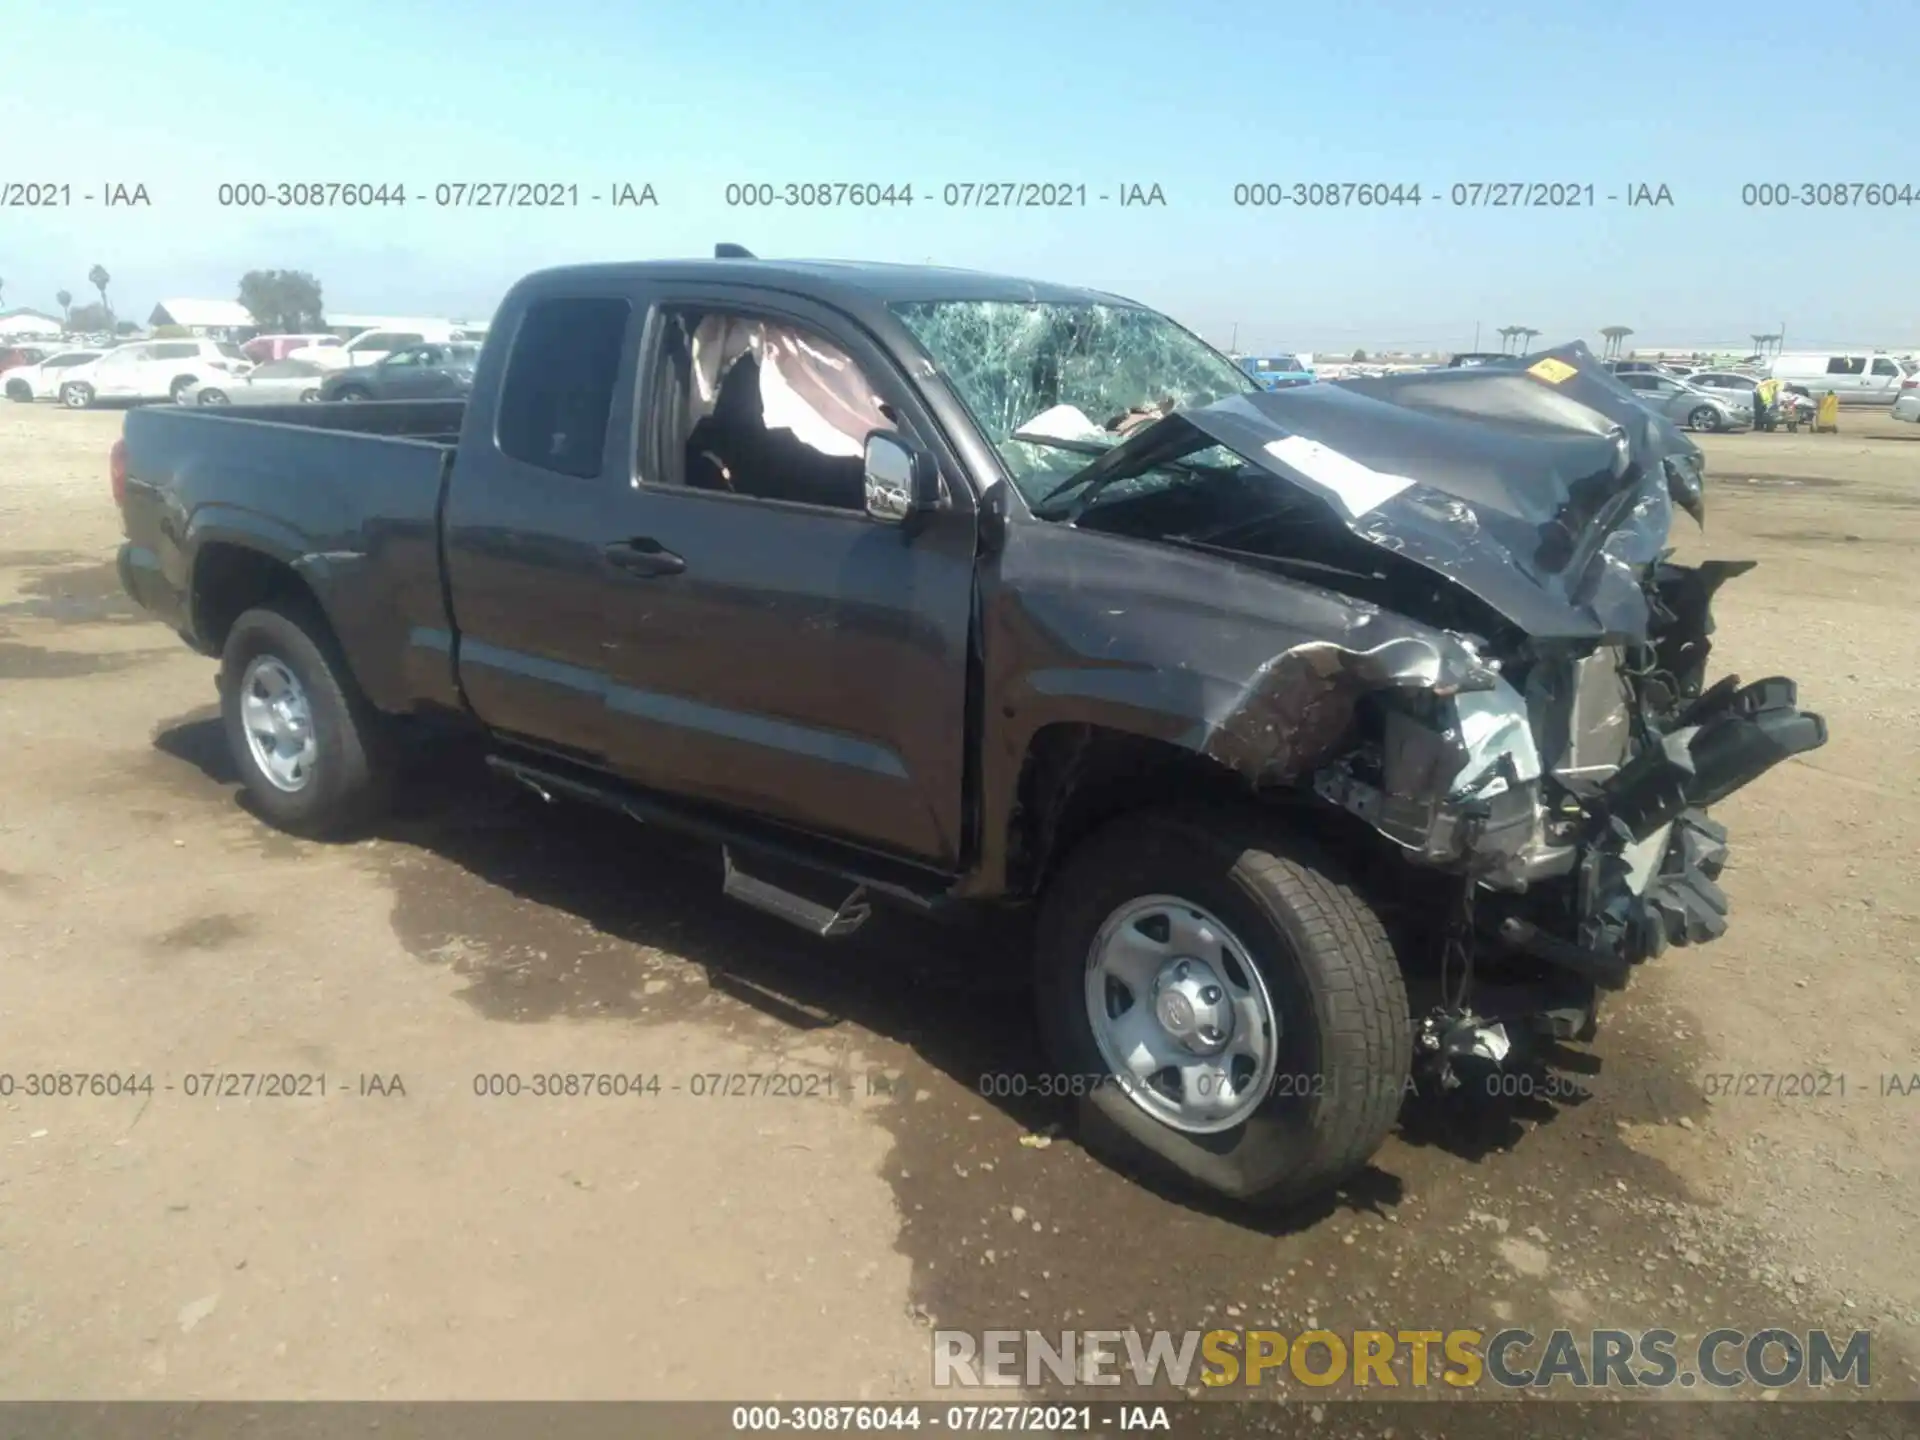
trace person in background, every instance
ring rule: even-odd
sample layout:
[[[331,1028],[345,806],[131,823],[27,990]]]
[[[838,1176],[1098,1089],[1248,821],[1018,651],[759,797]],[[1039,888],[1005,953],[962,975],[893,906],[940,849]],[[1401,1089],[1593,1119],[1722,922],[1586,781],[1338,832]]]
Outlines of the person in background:
[[[1755,388],[1753,427],[1755,431],[1774,429],[1774,404],[1781,382],[1775,378],[1770,377],[1761,381]]]

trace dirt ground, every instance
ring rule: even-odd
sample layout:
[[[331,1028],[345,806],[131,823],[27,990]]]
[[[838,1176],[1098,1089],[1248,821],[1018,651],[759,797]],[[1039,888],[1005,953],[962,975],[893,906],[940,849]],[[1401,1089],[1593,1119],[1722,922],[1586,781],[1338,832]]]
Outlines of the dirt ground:
[[[930,1394],[930,1327],[1463,1326],[1871,1329],[1877,1393],[1920,1397],[1920,826],[1919,427],[1847,414],[1841,436],[1706,436],[1712,475],[1705,535],[1683,520],[1682,556],[1752,556],[1762,565],[1721,593],[1716,669],[1794,675],[1833,737],[1720,807],[1734,834],[1732,932],[1715,946],[1655,961],[1606,1015],[1578,1103],[1419,1109],[1349,1192],[1312,1214],[1258,1223],[1141,1188],[1061,1142],[1021,1144],[1056,1118],[1039,1103],[982,1098],[981,1076],[1034,1066],[1026,1001],[987,942],[893,923],[833,946],[723,901],[714,856],[625,824],[518,796],[453,759],[424,778],[378,838],[345,847],[303,844],[269,830],[242,808],[213,714],[212,669],[119,595],[105,457],[122,417],[10,405],[0,416],[0,1073],[20,1078],[0,1104],[0,1394],[8,1398],[897,1397]],[[558,1071],[659,1076],[659,1093],[567,1098],[483,1096],[484,1078]],[[189,1093],[209,1071],[325,1075],[325,1097],[224,1099]],[[152,1094],[26,1098],[24,1077],[50,1071],[156,1076]],[[1710,1098],[1718,1075],[1844,1076],[1844,1096]],[[771,1071],[820,1077],[798,1097],[697,1096],[703,1074]]]

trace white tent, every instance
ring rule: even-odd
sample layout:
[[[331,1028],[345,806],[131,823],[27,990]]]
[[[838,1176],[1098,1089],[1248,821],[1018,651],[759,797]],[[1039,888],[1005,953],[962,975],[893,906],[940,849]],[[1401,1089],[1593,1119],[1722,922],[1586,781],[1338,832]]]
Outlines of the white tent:
[[[0,314],[0,337],[10,341],[41,337],[56,338],[61,336],[64,328],[60,319],[34,310],[21,308]]]
[[[170,299],[159,302],[147,321],[150,326],[176,325],[198,332],[256,327],[257,323],[249,311],[237,301],[223,300]]]

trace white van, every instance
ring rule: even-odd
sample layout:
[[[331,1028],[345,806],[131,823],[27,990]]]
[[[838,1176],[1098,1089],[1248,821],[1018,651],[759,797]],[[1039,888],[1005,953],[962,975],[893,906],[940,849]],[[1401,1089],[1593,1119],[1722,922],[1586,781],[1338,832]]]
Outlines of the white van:
[[[1769,372],[1789,388],[1804,390],[1816,401],[1831,389],[1843,404],[1890,406],[1900,392],[1906,373],[1898,361],[1889,355],[1858,351],[1845,353],[1791,353],[1775,357]]]

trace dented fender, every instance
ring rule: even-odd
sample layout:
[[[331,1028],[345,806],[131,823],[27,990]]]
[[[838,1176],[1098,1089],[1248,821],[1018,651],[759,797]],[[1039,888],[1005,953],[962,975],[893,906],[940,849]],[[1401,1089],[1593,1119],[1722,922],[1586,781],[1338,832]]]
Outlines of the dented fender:
[[[981,716],[979,864],[962,893],[993,896],[1007,886],[1009,833],[1018,807],[1022,772],[1039,734],[1053,726],[1076,724],[1161,742],[1217,765],[1250,789],[1303,781],[1347,739],[1361,697],[1384,690],[1444,696],[1483,689],[1497,682],[1468,637],[1430,626],[1362,600],[1211,556],[1071,527],[1038,524],[1009,527],[998,550],[981,569],[979,634],[986,694],[994,699]]]

